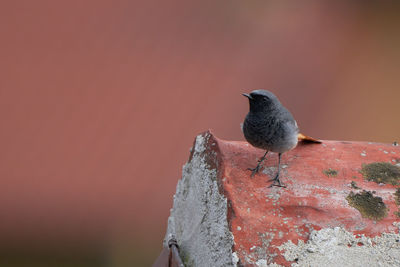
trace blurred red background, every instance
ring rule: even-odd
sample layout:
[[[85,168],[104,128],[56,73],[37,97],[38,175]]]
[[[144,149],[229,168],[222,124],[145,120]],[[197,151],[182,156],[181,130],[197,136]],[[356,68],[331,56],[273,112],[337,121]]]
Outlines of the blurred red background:
[[[240,94],[259,88],[272,90],[293,113],[303,133],[323,139],[393,142],[399,137],[400,58],[399,9],[395,2],[350,1],[129,1],[5,1],[0,4],[0,149],[0,266],[97,266],[149,266],[159,254],[175,187],[195,135],[210,128],[222,139],[243,140],[239,125],[247,113],[248,103]]]

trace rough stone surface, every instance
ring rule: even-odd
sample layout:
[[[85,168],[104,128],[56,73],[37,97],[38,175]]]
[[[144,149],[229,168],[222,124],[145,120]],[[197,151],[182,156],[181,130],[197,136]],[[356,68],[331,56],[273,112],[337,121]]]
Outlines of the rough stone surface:
[[[283,154],[281,180],[287,188],[269,187],[269,181],[277,171],[277,155],[273,153],[269,154],[260,173],[251,179],[247,168],[254,167],[264,151],[254,148],[244,142],[228,141],[220,140],[208,132],[197,137],[189,161],[184,167],[183,176],[178,184],[167,232],[166,241],[172,233],[177,238],[184,261],[191,266],[375,266],[400,266],[398,225],[400,210],[396,183],[379,183],[379,177],[373,180],[365,179],[362,172],[363,168],[377,162],[391,164],[395,174],[400,164],[400,147],[391,145],[366,142],[353,142],[325,141],[321,144],[300,144],[293,150]],[[348,198],[359,195],[367,197]],[[363,265],[367,262],[373,265]]]
[[[365,235],[355,236],[339,226],[334,228],[329,228],[311,232],[309,239],[306,243],[300,240],[296,246],[291,240],[278,247],[284,252],[284,256],[287,261],[296,261],[291,266],[295,267],[300,266],[353,267],[378,266],[392,267],[393,266],[400,266],[400,235],[393,233],[384,233],[380,236],[372,238],[366,237]]]
[[[210,162],[211,154],[216,152],[206,150],[207,143],[210,137],[209,135],[201,135],[197,136],[190,160],[184,167],[182,178],[178,183],[173,206],[168,222],[168,228],[165,243],[173,236],[177,239],[180,248],[182,260],[186,266],[235,266],[238,260],[236,254],[232,255],[233,237],[228,227],[227,214],[227,200],[224,195],[219,192],[219,187],[217,179],[217,172],[216,161]]]

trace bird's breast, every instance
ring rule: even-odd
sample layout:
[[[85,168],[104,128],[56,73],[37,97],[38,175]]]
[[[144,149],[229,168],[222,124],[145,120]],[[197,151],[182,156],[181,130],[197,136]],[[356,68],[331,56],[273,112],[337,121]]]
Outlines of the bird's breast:
[[[252,114],[248,114],[243,124],[243,132],[246,139],[250,144],[256,147],[267,150],[275,152],[282,153],[289,150],[294,148],[297,144],[297,138],[298,130],[294,122],[282,120],[280,120],[272,116],[268,117],[268,118]]]

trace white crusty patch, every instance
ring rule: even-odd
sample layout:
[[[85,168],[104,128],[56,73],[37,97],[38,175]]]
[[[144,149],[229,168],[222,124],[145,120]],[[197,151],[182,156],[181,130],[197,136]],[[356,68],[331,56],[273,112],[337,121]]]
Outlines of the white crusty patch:
[[[331,267],[341,266],[345,267],[372,266],[381,266],[383,267],[400,266],[400,235],[395,233],[383,233],[382,235],[371,238],[361,235],[355,236],[351,233],[340,227],[322,229],[311,232],[309,240],[306,242],[299,240],[297,245],[290,241],[286,242],[277,248],[282,251],[284,256],[287,261],[297,261],[291,265],[292,267],[305,266],[322,266]]]

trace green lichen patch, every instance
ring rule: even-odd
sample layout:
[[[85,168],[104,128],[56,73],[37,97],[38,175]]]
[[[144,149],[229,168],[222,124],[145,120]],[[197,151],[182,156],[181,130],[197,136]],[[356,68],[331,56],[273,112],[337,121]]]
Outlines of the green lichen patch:
[[[194,266],[194,261],[186,251],[182,251],[179,253],[184,264],[184,266]]]
[[[399,219],[400,217],[400,211],[395,211],[394,213]]]
[[[330,168],[326,170],[323,170],[323,173],[328,177],[336,177],[338,173],[338,171]]]
[[[400,179],[400,168],[396,166],[386,162],[374,162],[376,163],[364,164],[363,164],[362,168],[361,173],[365,179],[369,181],[373,181],[377,183],[382,183],[396,185],[399,183]]]
[[[363,190],[363,192],[355,194],[352,191],[346,198],[347,202],[348,200],[349,205],[357,209],[361,213],[362,217],[371,219],[376,220],[380,220],[386,216],[387,216],[387,209],[385,204],[382,200],[382,198],[377,196],[373,196],[372,192]]]
[[[400,188],[397,188],[396,192],[394,193],[395,199],[395,203],[396,205],[400,205]]]

